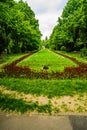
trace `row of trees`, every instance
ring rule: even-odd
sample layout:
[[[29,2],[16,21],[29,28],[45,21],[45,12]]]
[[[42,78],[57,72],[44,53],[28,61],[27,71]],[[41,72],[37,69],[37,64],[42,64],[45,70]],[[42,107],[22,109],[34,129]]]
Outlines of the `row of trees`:
[[[87,1],[85,0],[68,0],[68,2],[63,11],[61,18],[58,18],[58,23],[54,28],[49,40],[51,48],[59,50],[63,50],[70,51],[79,50],[83,48],[84,46],[86,49],[87,45]]]
[[[33,11],[31,9],[26,2],[24,2],[21,0],[18,2],[13,1],[15,0],[0,0],[0,54],[5,50],[7,50],[8,53],[17,53],[22,52],[29,51],[33,50],[38,49],[41,41],[41,33],[39,29],[39,27],[38,20],[35,19],[35,15]]]

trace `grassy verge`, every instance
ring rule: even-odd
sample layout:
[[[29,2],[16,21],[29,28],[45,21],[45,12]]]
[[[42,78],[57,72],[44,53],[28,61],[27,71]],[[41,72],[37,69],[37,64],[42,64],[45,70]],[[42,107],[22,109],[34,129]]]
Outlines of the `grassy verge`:
[[[63,71],[64,69],[64,67],[69,66],[77,66],[74,62],[59,55],[58,55],[51,51],[47,50],[42,50],[37,53],[25,59],[16,65],[21,66],[28,66],[34,70],[39,71],[41,71],[45,65],[46,66],[48,67],[48,72],[55,71]]]
[[[70,56],[77,59],[79,61],[85,63],[87,63],[87,56],[82,57],[80,52],[75,53],[75,52],[70,53],[70,52],[59,51],[59,52]]]
[[[26,54],[10,54],[8,55],[2,55],[0,59],[0,71],[2,71],[2,70],[4,66],[4,65],[12,63],[12,62],[21,57]]]
[[[80,79],[72,80],[47,80],[39,79],[35,80],[23,79],[7,78],[5,78],[1,79],[0,77],[0,86],[4,86],[5,88],[10,90],[14,90],[18,92],[22,92],[26,94],[31,94],[39,96],[41,95],[46,96],[49,98],[61,96],[72,96],[76,94],[80,94],[86,92],[87,92],[87,80],[78,80]]]
[[[22,99],[16,99],[7,94],[2,94],[2,92],[0,92],[0,109],[3,111],[9,112],[9,111],[13,112],[13,111],[22,113],[29,112],[27,113],[34,111],[44,113],[42,112],[51,114],[52,110],[52,107],[50,103],[45,105],[39,105],[38,102],[34,102],[30,101],[31,102],[26,102]]]
[[[40,79],[36,80],[23,79],[9,78],[5,78],[1,79],[0,77],[0,108],[2,111],[11,112],[29,113],[32,112],[49,113],[49,114],[53,113],[64,112],[87,112],[87,80],[80,80],[76,79],[70,80],[44,80]]]
[[[8,63],[8,64],[21,57],[26,54],[8,54],[10,55],[6,54],[8,55],[4,55],[0,56],[2,57],[0,60],[0,64],[4,63]]]

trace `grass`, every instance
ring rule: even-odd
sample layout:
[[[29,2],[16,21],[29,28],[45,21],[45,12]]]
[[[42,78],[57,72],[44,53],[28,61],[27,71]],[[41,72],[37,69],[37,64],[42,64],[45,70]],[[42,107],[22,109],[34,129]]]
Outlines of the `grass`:
[[[16,65],[21,66],[27,66],[36,71],[40,71],[44,69],[43,68],[44,66],[48,66],[48,72],[57,71],[63,71],[64,69],[64,67],[69,66],[77,66],[74,62],[59,55],[54,53],[55,52],[50,51],[46,49],[44,50],[42,50],[35,54],[25,59]]]
[[[4,86],[6,89],[10,90],[14,90],[18,92],[22,92],[26,94],[31,94],[39,96],[41,95],[46,96],[49,98],[63,96],[73,96],[73,95],[87,92],[87,80],[78,80],[80,79],[72,80],[46,80],[40,79],[34,80],[24,79],[8,78],[0,78],[0,86]]]
[[[43,113],[43,112],[51,114],[52,110],[52,107],[50,103],[49,103],[45,105],[39,105],[38,102],[34,102],[30,101],[31,102],[26,102],[22,99],[16,99],[12,97],[9,96],[11,95],[4,94],[3,95],[1,91],[0,94],[0,109],[3,111],[7,111],[5,112],[9,111],[7,112],[11,111],[12,113],[12,111],[24,113],[28,111],[29,112],[35,111],[38,112]]]
[[[68,52],[61,51],[59,52],[70,56],[75,58],[79,61],[84,62],[82,63],[87,63],[87,56],[82,57],[80,52],[74,53],[76,52],[70,52],[72,53]]]
[[[2,55],[0,60],[0,64],[6,63],[10,64],[10,63],[24,55],[26,54],[8,54],[6,55]]]
[[[25,54],[9,54],[5,55],[2,55],[0,59],[0,65],[1,63],[0,71],[2,71],[2,70],[4,66],[4,65],[12,63],[13,61],[23,56]]]
[[[37,101],[27,101],[21,97],[22,98],[17,97],[17,95],[13,96],[9,93],[3,93],[2,89],[1,91],[0,89],[0,109],[6,111],[14,111],[23,113],[28,112],[35,111],[33,112],[38,112],[42,113],[42,112],[51,114],[52,110],[53,111],[56,113],[60,112],[62,108],[66,113],[66,111],[70,111],[68,107],[67,103],[62,103],[62,105],[58,107],[56,102],[56,106],[53,107],[52,104],[52,98],[56,98],[55,97],[59,99],[62,95],[62,97],[66,96],[70,96],[74,97],[74,95],[78,95],[80,96],[78,100],[82,100],[79,102],[83,102],[83,98],[82,96],[84,93],[87,94],[87,80],[85,79],[81,79],[75,78],[71,80],[67,79],[68,80],[51,80],[37,79],[33,79],[17,78],[13,78],[3,77],[5,78],[0,78],[0,86],[1,86],[7,90],[12,91],[19,92],[21,96],[22,93],[26,94],[24,95],[30,94],[34,96],[35,94],[36,98],[41,96],[48,97],[49,102],[46,104],[42,105]],[[53,52],[46,50],[42,50],[19,63],[18,65],[21,66],[28,66],[33,69],[37,71],[40,71],[43,67],[44,65],[48,65],[49,69],[48,71],[51,72],[52,70],[55,71],[63,71],[64,67],[67,66],[77,66],[72,61],[56,54]],[[25,54],[14,54],[16,55],[11,55],[3,56],[0,60],[0,64],[2,64],[4,65],[8,63],[9,64],[13,61],[19,58]],[[84,99],[84,105],[77,105],[75,109],[76,109],[77,112],[87,112],[87,106],[86,99]],[[67,53],[66,54],[76,58],[80,61],[87,62],[86,59],[86,57],[80,57],[80,54]],[[72,105],[72,103],[70,100],[69,105]],[[2,70],[3,66],[2,67],[0,70]],[[66,52],[63,52],[61,53],[65,53]]]
[[[46,80],[40,79],[34,80],[26,79],[8,78],[0,78],[0,87],[1,85],[3,89],[4,90],[0,89],[0,108],[2,111],[11,112],[15,112],[24,113],[28,112],[28,113],[32,112],[47,113],[52,114],[50,113],[68,112],[72,111],[73,112],[87,112],[87,105],[85,97],[82,98],[82,95],[87,94],[87,80],[81,80],[77,79],[69,80]],[[75,106],[75,104],[73,109],[68,106],[72,106],[73,102],[68,100],[69,102],[69,103],[64,100],[61,105],[58,105],[57,103],[57,99],[59,100],[59,99],[69,96],[70,96],[73,100],[75,95],[78,95],[76,100],[77,106]],[[26,96],[28,96],[28,94],[32,95],[33,97],[33,99],[30,98],[26,99]],[[43,103],[40,104],[39,100],[42,96],[41,102],[43,102]],[[47,98],[47,102],[45,104],[43,100],[44,97],[45,101]],[[79,101],[81,102],[81,105],[77,103]],[[56,100],[53,99],[55,99],[56,97]],[[79,95],[79,99],[78,98]],[[84,98],[84,102],[83,100]],[[14,92],[16,93],[13,93]],[[56,105],[53,105],[54,104]]]

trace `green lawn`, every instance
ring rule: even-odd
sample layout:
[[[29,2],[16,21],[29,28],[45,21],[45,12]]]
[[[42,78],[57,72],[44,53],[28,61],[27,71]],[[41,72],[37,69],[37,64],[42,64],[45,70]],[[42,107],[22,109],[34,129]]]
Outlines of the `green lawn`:
[[[7,64],[9,64],[15,60],[25,55],[26,54],[9,54],[5,55],[2,55],[0,59],[0,63],[1,67],[0,65],[0,71],[2,71],[4,66]]]
[[[87,80],[84,79],[84,80],[75,79],[71,80],[48,80],[38,79],[34,80],[24,79],[8,78],[5,78],[1,79],[0,77],[0,86],[4,86],[5,88],[10,90],[14,90],[18,92],[24,92],[26,94],[34,94],[38,96],[42,95],[45,96],[52,98],[53,97],[58,96],[56,97],[61,96],[73,96],[74,94],[78,94],[82,93],[87,92]]]
[[[26,54],[8,54],[6,55],[2,55],[0,59],[0,64],[7,63],[8,63],[8,64],[21,57]]]
[[[57,71],[63,71],[64,69],[64,67],[69,66],[77,66],[74,62],[59,55],[53,52],[46,49],[44,50],[42,50],[37,53],[36,53],[33,55],[25,59],[16,65],[21,66],[27,66],[34,70],[39,71],[41,71],[45,65],[48,66],[49,70],[48,68],[48,72]]]
[[[87,63],[87,56],[83,56],[82,58],[81,53],[82,52],[70,52],[72,53],[69,52],[59,51],[60,53],[68,55],[75,58],[79,61],[86,63]]]
[[[75,78],[71,80],[70,79],[62,80],[61,79],[57,80],[58,79],[52,80],[36,79],[16,78],[12,78],[5,76],[7,77],[0,78],[0,110],[4,111],[19,112],[23,113],[26,112],[42,112],[46,113],[57,112],[57,113],[62,110],[63,107],[64,111],[62,112],[71,112],[72,109],[71,109],[67,106],[67,102],[64,102],[64,100],[60,106],[56,106],[57,104],[55,101],[53,102],[53,98],[57,98],[58,99],[70,96],[71,97],[75,99],[72,100],[76,102],[75,103],[74,107],[77,112],[87,112],[87,97],[86,99],[87,93],[87,79],[82,78],[82,79]],[[54,71],[63,71],[64,67],[67,66],[75,66],[77,65],[70,60],[59,55],[54,53],[54,52],[47,50],[42,50],[37,53],[36,53],[22,61],[17,65],[22,66],[29,66],[29,67],[38,71],[40,71],[43,67],[44,65],[48,65],[49,67],[49,72]],[[4,65],[8,63],[8,64],[24,55],[25,54],[16,54],[14,55],[9,55],[2,57],[4,58],[0,60],[0,63]],[[41,96],[45,98],[46,96],[48,99],[48,103],[44,104],[38,104],[40,103],[39,100],[35,100],[35,101],[32,100],[28,97],[31,100],[27,101],[27,100],[24,96],[25,93],[26,97],[29,93],[30,94],[34,97],[34,99]],[[78,54],[66,53],[66,54],[77,58],[77,59],[82,61],[85,62],[85,59],[79,56],[81,55]],[[68,105],[71,105],[72,107],[73,103],[71,100],[68,100]],[[83,103],[81,107],[81,104],[77,105],[78,101]],[[75,98],[75,95],[79,95],[77,97],[77,101]],[[83,99],[83,95],[85,95],[84,97]],[[54,107],[53,105],[54,103],[55,105]],[[75,113],[74,109],[73,110]],[[3,91],[2,89],[3,87]],[[21,98],[20,96],[21,94]]]

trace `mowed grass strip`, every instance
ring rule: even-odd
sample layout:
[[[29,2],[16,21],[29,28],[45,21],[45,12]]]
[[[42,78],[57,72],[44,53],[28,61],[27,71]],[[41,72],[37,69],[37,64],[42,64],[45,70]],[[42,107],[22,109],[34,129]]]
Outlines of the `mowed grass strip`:
[[[74,62],[57,54],[53,52],[46,49],[44,50],[42,50],[37,53],[36,53],[33,55],[25,59],[17,64],[19,66],[27,66],[34,70],[39,72],[39,71],[43,70],[43,67],[46,66],[48,67],[48,72],[50,72],[55,71],[53,72],[58,71],[62,72],[64,69],[64,67],[69,66],[73,66],[73,67],[77,66]]]
[[[87,93],[87,80],[83,79],[83,80],[76,79],[70,80],[47,80],[39,79],[35,80],[25,79],[7,78],[0,78],[0,86],[2,86],[9,90],[17,91],[18,92],[22,92],[26,94],[32,94],[38,96],[47,96],[49,98],[63,96],[72,96],[76,94],[78,94]]]

